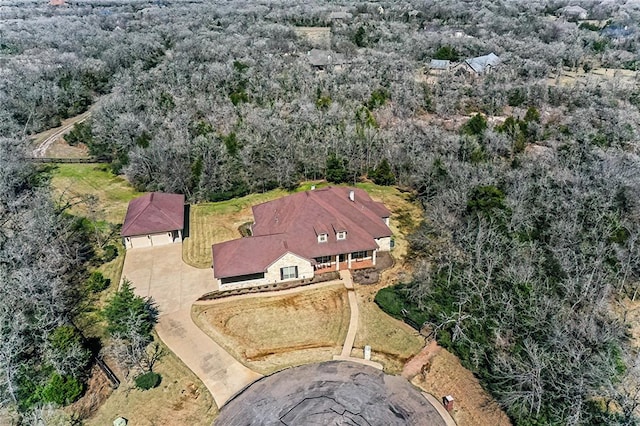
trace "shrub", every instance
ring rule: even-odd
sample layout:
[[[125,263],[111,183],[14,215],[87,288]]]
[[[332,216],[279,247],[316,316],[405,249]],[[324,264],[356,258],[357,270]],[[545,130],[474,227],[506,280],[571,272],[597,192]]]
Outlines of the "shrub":
[[[92,132],[91,125],[86,122],[80,122],[75,124],[74,124],[73,128],[64,138],[67,143],[72,146],[76,146],[80,143],[84,143],[87,145],[91,144],[93,137]]]
[[[158,311],[153,301],[149,298],[146,299],[136,295],[133,290],[129,281],[125,280],[122,284],[121,289],[112,296],[103,310],[103,314],[108,323],[107,330],[111,335],[128,335],[136,333],[142,336],[149,336],[157,320]],[[136,321],[132,322],[133,317]]]
[[[369,100],[366,105],[369,110],[373,110],[384,105],[388,99],[389,99],[390,95],[388,91],[384,89],[377,89],[372,92]]]
[[[386,186],[395,184],[395,177],[392,171],[389,163],[387,159],[383,158],[376,168],[369,173],[369,177],[378,185],[384,185]]]
[[[110,279],[104,277],[102,273],[95,271],[90,276],[86,284],[88,290],[94,293],[98,293],[104,291],[110,284]]]
[[[147,372],[137,377],[135,380],[136,387],[143,390],[148,390],[156,387],[160,384],[161,380],[161,376],[154,372]]]
[[[58,374],[76,377],[83,377],[86,373],[86,368],[90,362],[91,356],[91,351],[86,347],[82,337],[78,330],[74,326],[68,325],[63,325],[56,328],[48,337],[49,344],[47,351],[51,365]]]
[[[118,250],[116,246],[112,245],[108,245],[104,247],[103,260],[104,262],[108,262],[114,259],[118,256]]]
[[[39,391],[40,400],[45,403],[50,402],[62,405],[66,405],[75,401],[82,394],[83,386],[77,379],[69,376],[65,376],[54,373],[50,378],[48,383],[43,387]]]
[[[505,195],[499,188],[491,185],[486,186],[479,186],[472,188],[467,204],[467,210],[470,212],[477,212],[489,214],[495,209],[507,209],[504,203]]]
[[[334,153],[330,153],[326,161],[326,177],[327,181],[335,183],[339,183],[346,182],[348,178],[348,173],[346,168],[346,164],[345,160],[339,157]]]
[[[444,60],[450,60],[455,62],[459,60],[459,54],[455,48],[450,46],[441,46],[436,52],[433,59]]]
[[[417,330],[419,330],[428,319],[428,314],[409,301],[407,295],[407,289],[406,285],[401,284],[395,286],[383,288],[375,296],[374,301],[384,312],[393,317],[402,320]]]
[[[487,120],[480,114],[475,114],[469,121],[462,126],[462,133],[473,136],[474,135],[482,135],[487,128]]]

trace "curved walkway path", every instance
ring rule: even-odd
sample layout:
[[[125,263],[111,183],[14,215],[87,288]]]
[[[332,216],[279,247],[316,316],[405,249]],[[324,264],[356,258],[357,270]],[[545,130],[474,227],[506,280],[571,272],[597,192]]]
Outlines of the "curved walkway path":
[[[349,270],[340,270],[340,277],[348,292],[348,297],[350,309],[350,319],[349,328],[345,340],[341,354],[333,357],[334,360],[340,360],[356,362],[374,367],[382,371],[383,366],[379,363],[369,360],[359,358],[351,357],[351,353],[353,348],[358,327],[359,310],[357,302],[357,298],[354,289],[351,273]]]
[[[132,282],[136,294],[145,297],[153,297],[159,307],[160,315],[156,330],[162,340],[202,381],[212,395],[218,407],[222,407],[231,398],[262,376],[246,367],[230,355],[196,326],[191,319],[191,306],[202,294],[215,290],[211,269],[197,269],[182,262],[182,244],[175,244],[167,246],[127,250],[122,276]]]

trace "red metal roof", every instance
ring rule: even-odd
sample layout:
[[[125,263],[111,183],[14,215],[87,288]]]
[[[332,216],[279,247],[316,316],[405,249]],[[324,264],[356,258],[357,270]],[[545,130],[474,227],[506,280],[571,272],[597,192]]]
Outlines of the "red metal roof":
[[[322,256],[332,256],[352,252],[377,249],[376,238],[389,237],[392,233],[388,226],[384,223],[383,218],[391,216],[389,211],[382,203],[374,202],[364,190],[344,187],[330,187],[294,194],[254,206],[253,211],[254,217],[253,236],[213,245],[214,275],[219,278],[264,272],[269,265],[288,251],[310,260]],[[337,231],[346,231],[346,239],[337,241],[336,235]],[[318,233],[327,233],[327,242],[318,242]],[[350,200],[350,191],[353,191],[354,201]]]
[[[131,236],[178,230],[182,230],[184,226],[184,205],[185,199],[184,195],[155,192],[149,193],[130,201],[122,228],[121,235],[126,237]]]

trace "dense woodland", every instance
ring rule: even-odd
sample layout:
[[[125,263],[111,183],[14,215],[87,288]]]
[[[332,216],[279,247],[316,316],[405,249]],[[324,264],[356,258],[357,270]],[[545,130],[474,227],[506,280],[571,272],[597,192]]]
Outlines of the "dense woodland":
[[[99,0],[52,7],[39,2],[13,1],[0,4],[0,134],[4,136],[0,152],[0,281],[0,367],[2,402],[26,409],[39,401],[23,402],[29,385],[45,387],[53,367],[59,376],[83,378],[60,368],[49,335],[70,322],[79,307],[74,293],[91,249],[80,244],[82,228],[48,197],[46,179],[19,157],[28,156],[29,137],[93,106],[91,120],[76,127],[67,140],[83,144],[139,189],[184,193],[191,202],[220,200],[277,187],[291,187],[308,178],[350,183],[365,178],[412,189],[425,210],[425,220],[411,240],[414,278],[385,294],[430,330],[474,371],[516,424],[636,424],[640,396],[640,365],[618,302],[638,297],[640,216],[640,79],[622,73],[637,70],[640,60],[640,7],[633,1],[581,2],[591,20],[579,22],[562,14],[567,1],[514,1],[272,2],[237,1],[231,2]],[[479,77],[457,68],[435,76],[429,70],[430,58],[458,60],[495,52],[503,63]],[[306,53],[314,47],[345,54],[346,64],[319,72],[310,65]],[[331,30],[330,44],[301,35],[300,27],[327,27]],[[44,378],[24,379],[21,366],[46,373]],[[617,70],[611,78],[586,73],[601,68]],[[347,18],[330,19],[334,11],[350,12]],[[582,76],[566,82],[565,73]]]

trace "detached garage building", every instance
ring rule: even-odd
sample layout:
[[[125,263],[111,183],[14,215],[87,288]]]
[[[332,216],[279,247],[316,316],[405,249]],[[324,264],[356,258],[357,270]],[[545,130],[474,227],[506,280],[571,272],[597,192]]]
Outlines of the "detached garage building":
[[[134,199],[130,202],[122,228],[123,243],[127,249],[157,246],[181,242],[183,237],[185,195],[154,192]]]

